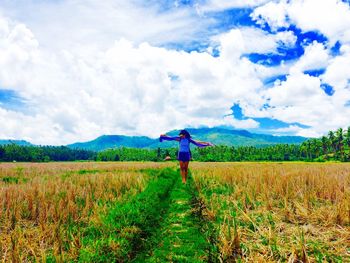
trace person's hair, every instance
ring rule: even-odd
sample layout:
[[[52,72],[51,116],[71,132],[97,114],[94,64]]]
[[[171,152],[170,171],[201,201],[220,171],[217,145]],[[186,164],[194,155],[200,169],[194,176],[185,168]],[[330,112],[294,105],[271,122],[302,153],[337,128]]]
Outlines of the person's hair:
[[[191,137],[190,133],[186,130],[181,130],[179,134],[180,135],[182,134],[186,137],[184,138],[190,139]]]

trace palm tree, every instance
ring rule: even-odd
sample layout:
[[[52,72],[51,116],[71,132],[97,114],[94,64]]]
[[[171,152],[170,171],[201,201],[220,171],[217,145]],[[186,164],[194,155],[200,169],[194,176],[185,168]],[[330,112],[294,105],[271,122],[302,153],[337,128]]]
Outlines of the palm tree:
[[[312,139],[311,142],[311,152],[316,158],[320,156],[321,145],[319,139]]]
[[[336,131],[336,147],[338,152],[339,150],[341,158],[343,161],[344,153],[344,146],[343,148],[344,143],[343,140],[344,142],[343,130],[344,129],[340,128]]]
[[[336,143],[335,136],[333,131],[329,131],[328,135],[329,141],[331,148],[331,152],[336,152]]]
[[[348,127],[347,132],[346,131],[344,141],[345,145],[349,148],[347,149],[350,149],[350,127]]]
[[[305,141],[302,145],[303,152],[305,152],[306,156],[307,159],[310,160],[312,159],[312,143],[310,138],[309,140]]]
[[[343,135],[345,135],[344,138],[344,143],[347,149],[347,155],[346,159],[349,160],[350,154],[349,149],[350,151],[350,128],[349,126],[345,134]]]
[[[329,154],[328,153],[329,142],[327,137],[326,136],[322,136],[321,140],[322,148],[322,153],[325,155]]]

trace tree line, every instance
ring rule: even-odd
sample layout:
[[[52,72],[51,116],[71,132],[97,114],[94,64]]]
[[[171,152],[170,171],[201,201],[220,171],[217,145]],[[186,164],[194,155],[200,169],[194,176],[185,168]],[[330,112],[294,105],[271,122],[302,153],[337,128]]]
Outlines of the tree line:
[[[335,131],[329,131],[328,135],[317,139],[316,138],[305,141],[301,146],[302,151],[306,155],[306,159],[311,160],[329,160],[350,161],[350,126],[348,129],[344,130],[340,128],[334,132]]]
[[[96,160],[96,153],[92,151],[83,150],[79,149],[71,149],[65,146],[22,146],[14,144],[9,144],[5,145],[0,145],[0,162],[11,162],[15,161],[22,162],[38,162],[61,161],[65,161],[88,160]]]
[[[350,161],[350,127],[346,130],[340,128],[336,131],[330,131],[327,136],[323,136],[320,138],[314,138],[307,140],[301,144],[281,144],[257,147],[251,146],[242,146],[238,147],[221,145],[213,147],[199,148],[192,149],[192,159],[198,161],[274,161],[326,161],[330,160],[339,161]],[[177,158],[177,148],[160,149],[160,148],[151,150],[126,148],[121,147],[100,152],[97,155],[97,160],[102,161],[161,161],[168,157],[173,160]]]
[[[343,161],[350,161],[350,126],[346,131],[341,128],[336,131],[330,131],[327,136],[323,136],[320,138],[313,138],[306,141],[301,144],[280,144],[262,147],[246,146],[237,147],[220,145],[214,147],[196,148],[192,149],[192,159],[198,161],[267,161],[326,161],[330,160]],[[94,161],[162,161],[166,159],[176,160],[178,152],[178,148],[156,149],[145,149],[120,147],[97,152],[78,149],[73,149],[63,146],[21,146],[14,144],[0,146],[0,161],[5,162],[11,161],[34,162],[61,161],[91,160]]]

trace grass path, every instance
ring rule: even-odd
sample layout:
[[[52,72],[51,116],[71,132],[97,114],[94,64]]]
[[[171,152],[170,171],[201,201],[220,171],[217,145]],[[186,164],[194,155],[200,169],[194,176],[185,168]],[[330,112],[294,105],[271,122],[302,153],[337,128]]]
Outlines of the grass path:
[[[191,177],[186,185],[182,184],[178,170],[168,168],[160,170],[151,170],[150,174],[153,178],[142,192],[122,203],[115,203],[107,213],[101,216],[101,221],[86,228],[84,232],[78,262],[192,262],[211,262],[210,255],[211,247],[201,231],[201,218],[192,211],[197,211],[196,202],[196,194]]]
[[[144,252],[139,254],[135,259],[134,262],[207,262],[209,261],[208,257],[209,245],[200,230],[200,224],[199,220],[192,212],[192,205],[193,195],[192,180],[190,179],[186,185],[182,184],[179,174],[177,173],[177,178],[169,195],[169,198],[163,201],[170,203],[162,218],[159,228],[149,240]]]

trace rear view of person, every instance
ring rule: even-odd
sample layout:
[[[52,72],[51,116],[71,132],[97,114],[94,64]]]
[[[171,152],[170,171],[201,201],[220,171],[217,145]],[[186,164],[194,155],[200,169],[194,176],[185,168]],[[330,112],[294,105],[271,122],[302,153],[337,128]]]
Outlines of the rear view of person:
[[[190,133],[186,130],[181,130],[179,134],[179,136],[171,137],[165,134],[160,135],[160,143],[164,140],[170,141],[174,140],[179,142],[179,147],[178,158],[180,166],[180,170],[182,178],[182,182],[185,184],[187,180],[188,172],[188,168],[189,162],[191,159],[190,143],[191,143],[199,147],[203,147],[214,146],[213,144],[208,142],[196,141],[192,139]]]

